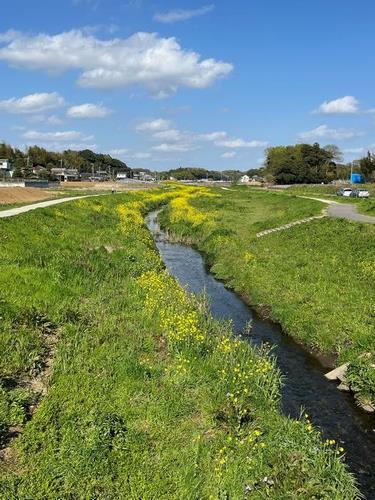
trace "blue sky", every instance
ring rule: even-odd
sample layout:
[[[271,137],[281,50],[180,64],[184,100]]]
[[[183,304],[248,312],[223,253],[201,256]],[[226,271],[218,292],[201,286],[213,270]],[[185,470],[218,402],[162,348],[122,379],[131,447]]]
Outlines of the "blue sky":
[[[261,164],[265,146],[300,142],[336,143],[344,152],[346,161],[358,158],[368,149],[375,149],[375,72],[373,68],[375,3],[368,0],[242,0],[230,1],[69,0],[13,0],[1,6],[0,51],[0,139],[20,147],[35,143],[54,150],[91,148],[98,152],[107,152],[126,161],[131,166],[161,170],[180,166],[198,166],[220,170],[234,168],[245,170]]]

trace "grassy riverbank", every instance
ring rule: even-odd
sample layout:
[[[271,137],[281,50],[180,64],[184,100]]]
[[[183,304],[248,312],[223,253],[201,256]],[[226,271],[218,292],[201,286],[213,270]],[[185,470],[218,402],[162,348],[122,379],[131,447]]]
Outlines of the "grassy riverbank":
[[[306,416],[295,422],[280,415],[279,408],[279,375],[271,358],[232,337],[227,325],[212,321],[202,301],[185,293],[165,271],[142,218],[145,212],[176,196],[177,191],[165,190],[86,199],[0,221],[2,262],[0,277],[2,294],[0,304],[2,320],[0,332],[0,440],[2,448],[0,466],[0,499],[95,498],[99,499],[208,498],[356,498],[356,490],[340,459],[342,451],[333,443],[323,443]],[[9,430],[20,436],[9,443]]]
[[[208,199],[192,198],[186,201],[174,200],[164,214],[163,221],[177,237],[195,243],[205,253],[214,273],[269,314],[283,325],[284,329],[306,345],[328,354],[336,354],[339,363],[351,361],[349,376],[354,388],[366,400],[375,401],[375,371],[373,367],[375,346],[374,304],[375,254],[375,226],[353,223],[342,220],[325,219],[298,226],[257,239],[256,232],[318,212],[322,206],[319,202],[286,196],[282,193],[272,193],[244,188],[230,191],[216,191],[217,196]],[[185,203],[190,203],[191,217],[187,218],[179,206]]]

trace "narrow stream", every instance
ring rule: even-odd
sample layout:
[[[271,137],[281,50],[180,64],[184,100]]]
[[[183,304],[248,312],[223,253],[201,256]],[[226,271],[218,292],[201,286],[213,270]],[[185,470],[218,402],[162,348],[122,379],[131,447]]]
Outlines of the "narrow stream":
[[[273,352],[277,359],[278,366],[285,378],[282,390],[282,407],[284,414],[294,418],[300,417],[301,407],[305,409],[314,425],[320,428],[324,439],[335,439],[346,451],[346,462],[356,477],[362,492],[368,500],[375,500],[375,418],[359,409],[350,394],[339,391],[334,383],[326,380],[323,375],[328,370],[320,362],[289,337],[282,332],[280,326],[261,318],[235,293],[225,288],[224,284],[213,277],[207,270],[201,254],[189,246],[169,242],[166,233],[160,230],[157,221],[158,210],[147,215],[146,223],[152,233],[161,256],[170,273],[189,291],[195,293],[205,292],[209,300],[212,315],[218,319],[231,320],[235,333],[242,333],[247,323],[252,320],[252,333],[248,338],[251,343],[258,346],[265,342],[273,346]]]

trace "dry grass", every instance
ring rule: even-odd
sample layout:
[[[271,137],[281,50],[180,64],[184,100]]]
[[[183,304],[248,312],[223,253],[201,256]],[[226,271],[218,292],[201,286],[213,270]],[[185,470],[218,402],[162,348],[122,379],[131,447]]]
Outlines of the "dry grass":
[[[0,205],[16,204],[21,203],[34,202],[52,198],[55,196],[55,193],[43,189],[35,188],[13,187],[5,187],[0,189]]]

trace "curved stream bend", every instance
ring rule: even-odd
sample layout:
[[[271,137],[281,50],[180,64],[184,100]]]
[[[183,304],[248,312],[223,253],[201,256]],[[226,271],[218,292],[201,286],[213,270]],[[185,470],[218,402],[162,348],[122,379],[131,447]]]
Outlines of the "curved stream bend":
[[[327,369],[316,359],[288,336],[284,334],[279,326],[261,318],[233,292],[225,288],[223,284],[207,272],[202,256],[191,247],[169,242],[166,233],[160,230],[157,221],[158,210],[147,215],[146,223],[153,235],[158,249],[165,264],[171,274],[189,291],[194,293],[205,292],[209,300],[212,315],[217,319],[231,320],[235,333],[243,332],[248,322],[252,320],[252,331],[249,340],[256,346],[266,342],[273,346],[278,366],[285,378],[285,382],[282,389],[282,407],[284,414],[298,419],[302,407],[306,410],[315,426],[320,427],[324,439],[334,439],[346,449],[346,460],[351,470],[356,476],[363,494],[369,499],[375,499],[375,421],[373,416],[366,414],[357,407],[351,395],[339,391],[334,383],[328,381],[323,377]]]

